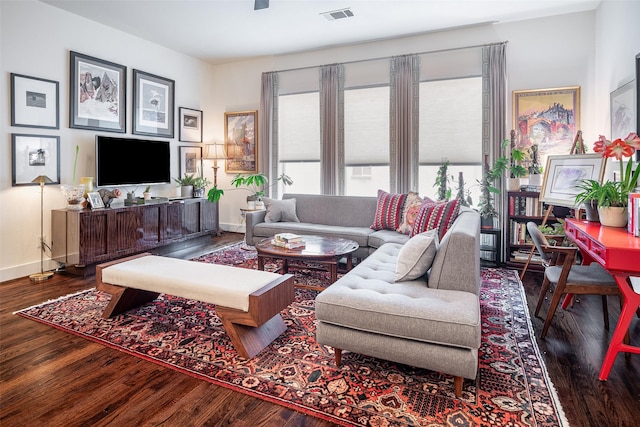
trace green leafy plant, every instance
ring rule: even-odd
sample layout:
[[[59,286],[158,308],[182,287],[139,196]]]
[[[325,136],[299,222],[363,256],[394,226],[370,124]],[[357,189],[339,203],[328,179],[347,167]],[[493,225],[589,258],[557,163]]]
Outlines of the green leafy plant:
[[[449,187],[449,183],[453,182],[454,178],[453,175],[448,175],[448,167],[450,163],[447,159],[440,166],[437,173],[435,182],[433,186],[437,188],[437,201],[445,200],[449,200],[451,197],[452,191]]]
[[[486,162],[484,166],[484,172],[482,180],[477,182],[480,186],[480,193],[478,205],[478,210],[482,217],[489,218],[497,217],[498,213],[494,207],[493,196],[500,193],[500,190],[496,187],[496,183],[500,181],[504,175],[509,165],[509,160],[506,156],[502,155],[495,160],[493,167],[490,167]],[[502,144],[503,151],[509,144],[509,140],[505,139]]]
[[[539,163],[539,149],[537,144],[535,144],[530,147],[528,151],[528,155],[530,160],[530,163],[527,169],[530,175],[540,174],[542,172],[542,168]]]
[[[193,174],[188,174],[186,172],[182,178],[174,178],[175,182],[182,186],[194,186],[195,184],[196,179]]]
[[[144,192],[149,193],[150,191],[150,186],[147,186],[144,191]]]
[[[473,203],[469,190],[465,188],[465,183],[463,173],[464,172],[460,171],[458,177],[458,187],[457,191],[456,198],[460,200],[460,203],[464,206],[471,206]]]
[[[269,182],[268,178],[261,172],[255,174],[245,175],[238,174],[232,179],[231,183],[235,188],[233,189],[242,189],[242,187],[250,192],[257,200],[261,200],[264,197],[266,189],[276,185],[278,181],[282,181],[284,185],[289,185],[293,184],[293,180],[286,174],[281,174],[270,186],[266,186]],[[215,186],[210,189],[207,195],[209,201],[214,202],[218,201],[224,193],[224,190],[218,188]]]
[[[211,181],[207,178],[205,177],[199,176],[194,179],[194,184],[193,182],[194,189],[204,189],[208,186],[211,185]]]

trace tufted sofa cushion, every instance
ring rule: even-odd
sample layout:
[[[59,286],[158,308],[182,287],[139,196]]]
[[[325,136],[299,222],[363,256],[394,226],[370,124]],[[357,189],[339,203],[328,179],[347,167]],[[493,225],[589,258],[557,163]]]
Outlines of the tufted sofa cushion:
[[[395,283],[395,268],[397,256],[402,245],[390,243],[384,245],[346,275],[316,297],[316,316],[319,321],[348,328],[405,339],[445,345],[477,349],[480,344],[480,314],[477,296],[473,293],[455,290],[438,289],[428,288],[426,278]]]

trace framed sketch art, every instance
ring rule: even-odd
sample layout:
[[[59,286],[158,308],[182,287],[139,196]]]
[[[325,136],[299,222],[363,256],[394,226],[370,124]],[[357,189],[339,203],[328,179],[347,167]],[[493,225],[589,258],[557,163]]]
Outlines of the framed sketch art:
[[[184,142],[188,142],[201,143],[203,138],[203,125],[202,121],[203,117],[203,111],[181,107],[179,109],[179,141]]]
[[[70,56],[70,127],[75,128],[124,133],[126,129],[126,66],[120,65],[71,51]]]
[[[12,134],[12,186],[33,185],[40,185],[32,182],[32,180],[41,175],[47,175],[53,182],[45,185],[60,184],[60,161],[59,157],[60,149],[60,137],[56,136],[21,134]]]
[[[225,162],[225,172],[230,173],[254,173],[258,172],[258,152],[257,121],[257,110],[252,111],[234,112],[224,113],[225,143],[227,158]]]
[[[635,81],[633,80],[610,93],[610,114],[611,130],[610,141],[620,138],[625,138],[629,133],[636,132],[636,118]]]
[[[40,128],[59,129],[59,82],[19,74],[11,73],[11,126],[18,126]]]
[[[576,134],[580,127],[580,86],[570,87],[513,91],[513,126],[517,131],[517,147],[526,150],[534,144],[538,145],[540,159],[543,164],[548,155],[566,154],[570,152]]]
[[[175,81],[133,69],[133,94],[134,99],[133,118],[133,133],[138,135],[157,136],[172,138],[174,137],[174,103]]]
[[[575,196],[581,191],[578,187],[582,180],[594,180],[602,183],[605,167],[605,158],[597,153],[592,154],[556,155],[548,155],[544,174],[543,183],[539,199],[543,202],[556,206],[562,206],[572,208],[576,208]]]
[[[179,146],[179,177],[182,178],[186,174],[196,177],[202,175],[202,147],[196,146]]]

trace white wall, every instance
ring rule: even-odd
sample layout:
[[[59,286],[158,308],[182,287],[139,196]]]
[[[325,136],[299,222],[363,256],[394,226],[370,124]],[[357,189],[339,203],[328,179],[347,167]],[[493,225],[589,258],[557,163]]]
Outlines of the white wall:
[[[54,135],[60,136],[61,183],[72,183],[74,151],[77,143],[80,148],[77,176],[95,176],[94,155],[94,137],[97,132],[69,128],[69,51],[75,51],[127,66],[127,134],[101,133],[107,135],[132,136],[132,70],[136,69],[175,80],[175,115],[179,106],[212,111],[206,91],[211,79],[210,65],[193,58],[66,12],[38,1],[0,1],[0,50],[2,79],[0,85],[0,118],[1,128],[0,139],[0,282],[40,271],[40,255],[37,245],[40,228],[40,198],[39,187],[11,187],[11,133]],[[60,130],[10,127],[10,76],[11,72],[60,82]],[[46,186],[44,191],[45,233],[50,243],[50,209],[63,208],[65,204],[58,186]],[[178,145],[190,145],[178,142],[178,129],[176,125],[175,137],[172,141],[172,176],[178,177]],[[175,185],[164,185],[153,188],[155,195],[176,195]],[[205,140],[211,137],[204,119]],[[52,263],[44,266],[51,268],[57,266]]]
[[[609,92],[633,78],[634,57],[640,50],[640,37],[636,17],[640,15],[640,1],[605,0],[596,12],[585,12],[527,21],[513,22],[328,49],[213,66],[38,2],[0,2],[0,68],[4,77],[0,86],[1,99],[9,100],[9,73],[13,72],[60,81],[61,130],[32,132],[29,128],[10,127],[9,101],[0,105],[1,138],[0,165],[0,281],[26,275],[39,270],[39,251],[35,248],[39,231],[39,193],[37,187],[11,187],[10,133],[35,133],[61,136],[61,176],[63,184],[71,181],[74,146],[80,144],[83,162],[78,171],[78,176],[93,176],[93,132],[68,128],[68,51],[73,50],[128,66],[128,100],[131,100],[131,69],[135,68],[176,80],[176,106],[203,109],[205,142],[222,141],[224,129],[224,112],[259,109],[261,72],[389,56],[503,41],[509,41],[508,50],[509,93],[514,90],[581,85],[581,126],[587,142],[608,131]],[[242,229],[239,208],[245,204],[246,191],[227,191],[220,204],[220,217],[223,228],[234,231]],[[56,186],[45,188],[45,212],[65,206]],[[233,174],[226,175],[221,167],[218,178],[219,186],[227,190]],[[174,155],[173,176],[177,174],[177,137],[171,142]],[[131,101],[128,101],[127,134],[131,134]],[[211,178],[211,164],[205,163],[205,173]],[[49,237],[49,216],[45,215],[45,228]],[[156,190],[173,193],[173,186]]]

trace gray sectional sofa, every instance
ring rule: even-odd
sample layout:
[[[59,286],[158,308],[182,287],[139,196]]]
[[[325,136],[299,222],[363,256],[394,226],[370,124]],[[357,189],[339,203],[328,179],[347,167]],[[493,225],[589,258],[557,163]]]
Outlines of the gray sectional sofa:
[[[471,209],[462,209],[452,226],[443,237],[430,269],[426,275],[416,280],[395,282],[396,261],[402,244],[386,243],[347,274],[316,297],[316,342],[336,348],[336,361],[340,365],[340,352],[344,350],[453,375],[455,379],[455,396],[461,396],[463,378],[475,379],[477,372],[481,333],[479,296],[480,280],[480,264],[479,243],[480,215]]]
[[[347,238],[357,241],[361,247],[355,256],[363,259],[356,267],[316,297],[317,342],[334,348],[336,352],[336,363],[341,364],[342,349],[455,376],[455,396],[461,395],[464,378],[475,379],[477,372],[481,331],[479,297],[480,279],[480,214],[474,210],[463,208],[440,242],[429,271],[416,279],[396,282],[396,266],[401,248],[409,241],[409,236],[390,230],[375,231],[370,228],[375,216],[377,199],[373,197],[358,197],[287,194],[282,199],[296,198],[296,212],[300,222],[264,222],[265,212],[254,212],[247,215],[247,242],[251,244],[279,232],[326,235]]]
[[[277,233],[292,232],[290,233],[330,236],[350,239],[357,242],[361,247],[352,255],[356,258],[365,258],[386,243],[404,243],[409,240],[409,236],[392,230],[374,230],[369,227],[373,224],[376,211],[377,197],[339,196],[300,194],[284,194],[282,200],[296,199],[296,213],[300,222],[265,222],[266,211],[247,212],[245,217],[246,225],[246,241],[248,245],[253,245],[263,239],[272,236]]]

